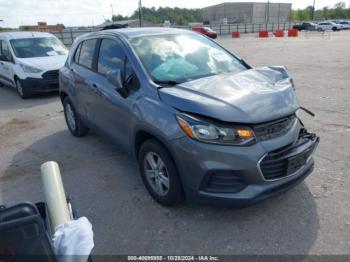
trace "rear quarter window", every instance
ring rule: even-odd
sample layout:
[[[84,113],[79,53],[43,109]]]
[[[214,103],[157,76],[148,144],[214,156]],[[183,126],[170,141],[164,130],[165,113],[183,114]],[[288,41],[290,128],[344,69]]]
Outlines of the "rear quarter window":
[[[78,63],[79,64],[87,68],[92,69],[93,61],[94,54],[97,40],[96,39],[92,39],[90,40],[86,40],[81,43],[79,58]]]
[[[79,57],[81,49],[82,43],[80,43],[78,47],[78,49],[77,47],[74,55],[74,59],[73,59],[75,63],[77,63],[78,65],[79,61]]]

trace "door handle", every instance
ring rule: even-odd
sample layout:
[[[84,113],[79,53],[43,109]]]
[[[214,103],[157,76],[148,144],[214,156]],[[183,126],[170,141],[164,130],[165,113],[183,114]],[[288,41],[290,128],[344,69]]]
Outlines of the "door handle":
[[[92,91],[97,94],[101,93],[99,89],[97,84],[93,83],[91,84],[92,88]]]

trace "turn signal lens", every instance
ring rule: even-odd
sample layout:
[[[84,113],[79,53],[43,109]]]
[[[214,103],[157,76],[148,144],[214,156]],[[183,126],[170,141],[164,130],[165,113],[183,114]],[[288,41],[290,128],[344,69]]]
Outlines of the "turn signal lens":
[[[177,116],[177,121],[179,125],[186,134],[192,138],[194,137],[194,135],[191,128],[188,124],[187,122],[186,122],[182,119],[178,117]]]
[[[254,138],[254,134],[252,130],[248,129],[238,129],[240,128],[236,129],[237,134],[240,138],[245,139]]]

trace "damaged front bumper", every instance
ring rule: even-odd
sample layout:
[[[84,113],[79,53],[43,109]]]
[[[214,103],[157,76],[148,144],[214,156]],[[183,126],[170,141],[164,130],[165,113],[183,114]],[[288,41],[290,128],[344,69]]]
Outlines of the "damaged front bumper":
[[[193,172],[190,179],[198,178],[199,188],[185,188],[187,199],[189,203],[194,204],[233,207],[238,208],[248,206],[282,193],[292,188],[303,181],[313,170],[314,166],[314,161],[312,157],[319,143],[320,138],[313,134],[309,133],[301,127],[299,135],[294,142],[281,148],[260,155],[260,160],[256,160],[255,167],[250,166],[252,163],[251,154],[255,153],[260,154],[258,147],[244,155],[243,150],[250,150],[247,148],[241,148],[239,157],[232,152],[220,152],[217,146],[215,156],[218,156],[216,167],[221,163],[224,169],[214,167],[215,158],[213,154],[207,157],[213,162],[207,168],[203,169],[205,165],[205,158],[200,164],[200,168],[195,169],[192,161]]]

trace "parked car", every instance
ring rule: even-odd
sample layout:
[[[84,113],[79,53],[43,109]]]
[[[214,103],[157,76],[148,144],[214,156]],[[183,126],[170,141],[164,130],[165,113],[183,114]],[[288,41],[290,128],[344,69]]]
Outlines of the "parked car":
[[[176,205],[185,197],[189,203],[233,206],[244,206],[274,196],[291,188],[302,181],[312,172],[314,164],[312,157],[320,139],[314,134],[308,133],[295,112],[300,108],[295,94],[293,82],[284,67],[273,67],[253,68],[239,58],[208,38],[187,30],[160,28],[132,28],[90,33],[77,39],[71,48],[66,64],[60,71],[60,95],[68,128],[73,135],[78,137],[86,135],[90,129],[110,138],[122,150],[130,153],[136,157],[144,184],[152,197],[163,205]]]
[[[164,27],[170,28],[171,26],[171,22],[169,20],[165,20],[163,24],[163,28]]]
[[[341,21],[338,23],[342,25],[342,29],[350,29],[350,21]]]
[[[328,31],[326,30],[340,31],[343,27],[343,26],[334,22],[330,21],[326,21],[318,23],[317,28],[318,31]]]
[[[317,28],[317,24],[310,22],[304,22],[301,24],[295,25],[294,24],[293,29],[296,29],[300,31],[304,30],[311,31],[315,31]]]
[[[67,57],[68,51],[64,45],[52,34],[40,32],[6,32],[0,34],[0,81],[4,84],[16,88],[19,94],[22,98],[26,98],[38,93],[58,91],[58,74],[59,70],[64,64]]]
[[[217,33],[210,28],[211,27],[207,27],[197,26],[199,27],[194,27],[193,26],[192,31],[200,33],[214,39],[218,38],[217,37]]]

